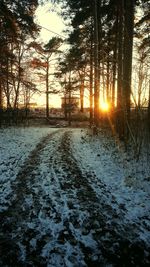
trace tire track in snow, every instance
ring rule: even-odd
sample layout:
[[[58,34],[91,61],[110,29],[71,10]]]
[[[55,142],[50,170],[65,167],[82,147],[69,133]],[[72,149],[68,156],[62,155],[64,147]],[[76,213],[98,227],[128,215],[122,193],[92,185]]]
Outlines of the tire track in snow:
[[[3,262],[11,266],[12,264],[16,266],[36,266],[38,265],[43,266],[48,264],[56,266],[86,266],[85,258],[93,252],[95,257],[96,244],[91,232],[91,226],[89,229],[89,215],[93,207],[91,203],[87,204],[89,198],[96,202],[96,195],[92,189],[85,180],[70,150],[70,134],[67,130],[65,133],[51,134],[42,140],[32,152],[19,173],[12,189],[16,195],[11,207],[5,212],[3,212],[3,219],[1,232],[2,256]],[[48,145],[52,137],[57,139],[52,144]],[[55,147],[48,158],[49,151],[53,145]],[[43,180],[39,182],[40,177]]]
[[[51,194],[53,200],[52,206],[55,207],[55,212],[56,218],[51,219],[54,230],[53,233],[53,241],[55,240],[53,246],[49,246],[48,251],[46,254],[50,263],[54,260],[48,255],[52,254],[57,255],[57,250],[59,251],[60,261],[57,266],[61,266],[62,254],[68,254],[67,258],[68,262],[71,261],[68,266],[78,266],[80,261],[80,266],[87,266],[98,265],[100,264],[106,266],[108,255],[105,251],[109,250],[102,245],[101,238],[105,244],[108,242],[108,238],[110,238],[109,246],[111,246],[112,238],[117,240],[119,238],[112,225],[108,225],[107,218],[103,213],[105,207],[108,211],[108,213],[114,213],[114,217],[118,215],[108,205],[103,205],[96,195],[90,183],[89,179],[95,179],[94,174],[86,172],[82,173],[77,161],[73,155],[71,149],[71,138],[72,132],[68,131],[63,134],[57,151],[51,158],[52,161],[50,165],[51,171],[53,175],[52,179],[54,184]],[[69,242],[70,249],[69,253],[67,251],[67,245]],[[55,223],[58,223],[60,229],[55,228]],[[108,235],[108,236],[105,243],[105,236]],[[64,267],[67,261],[64,261]],[[103,191],[105,194],[109,192]]]
[[[3,266],[39,266],[58,267],[62,266],[66,267],[107,266],[107,263],[115,262],[119,266],[121,262],[119,258],[121,253],[118,240],[122,238],[116,231],[116,225],[112,224],[104,213],[104,209],[113,216],[118,216],[112,209],[111,206],[105,205],[104,201],[99,198],[90,184],[90,179],[95,179],[94,174],[81,170],[78,163],[73,154],[71,148],[71,140],[72,130],[64,129],[51,134],[43,139],[32,152],[26,161],[22,170],[18,173],[17,180],[13,188],[16,195],[11,207],[7,211],[2,214],[3,218],[0,235],[3,248],[1,257]],[[112,246],[112,241],[115,245],[119,255],[114,254]],[[130,244],[122,244],[122,250],[127,249]],[[103,190],[103,194],[108,194],[107,190]],[[125,254],[122,263],[127,255]]]
[[[25,161],[25,162],[12,185],[13,199],[9,208],[1,213],[1,217],[0,244],[0,263],[4,261],[9,266],[23,266],[19,263],[19,259],[26,257],[25,252],[25,245],[23,244],[21,239],[23,235],[29,235],[34,236],[33,230],[30,224],[32,217],[37,217],[41,205],[39,201],[39,195],[41,191],[35,193],[32,188],[38,176],[39,180],[37,169],[40,162],[40,154],[49,143],[52,142],[51,148],[52,146],[54,151],[55,149],[54,145],[58,142],[53,142],[55,135],[60,134],[60,130],[56,130],[56,131],[42,138],[40,142],[36,145],[35,149],[31,152],[29,156]],[[37,254],[37,261],[39,260]]]
[[[91,182],[93,179],[97,184],[98,178],[91,172],[82,172],[76,159],[75,159],[71,150],[71,132],[67,132],[62,136],[62,140],[59,149],[60,162],[63,163],[63,168],[66,175],[62,181],[61,179],[61,188],[69,195],[70,191],[73,192],[72,197],[67,205],[71,207],[76,203],[76,209],[74,209],[74,213],[78,210],[77,214],[75,215],[71,212],[70,216],[66,219],[68,223],[68,227],[69,231],[78,244],[78,247],[84,255],[83,258],[84,263],[88,266],[107,266],[107,264],[115,264],[115,266],[120,266],[125,263],[125,266],[134,266],[138,263],[140,267],[148,263],[148,257],[145,257],[144,250],[147,250],[144,244],[136,242],[137,235],[134,231],[133,226],[119,223],[123,221],[123,217],[125,213],[124,207],[118,207],[119,212],[108,203],[105,199],[110,198],[114,205],[119,205],[113,198],[105,185],[100,180],[98,185],[102,187],[102,196],[97,195]],[[54,166],[56,167],[58,158],[56,159]],[[80,230],[76,231],[78,226]]]
[[[66,260],[64,264],[68,261],[70,266],[79,266],[78,263],[81,266],[87,266],[85,259],[87,257],[88,259],[87,253],[92,254],[93,262],[97,248],[97,243],[94,239],[92,235],[91,227],[89,227],[90,221],[89,222],[90,213],[92,213],[93,207],[93,203],[95,203],[94,207],[96,207],[97,198],[94,191],[89,185],[87,181],[85,176],[83,176],[81,171],[76,161],[71,152],[70,147],[70,139],[71,131],[66,131],[62,137],[60,144],[51,164],[52,173],[54,173],[53,179],[54,179],[57,185],[53,190],[52,195],[53,193],[53,205],[55,208],[60,229],[59,233],[54,231],[54,236],[55,242],[54,246],[56,250],[57,244],[61,243],[64,245],[58,248],[60,249],[63,256],[63,250],[68,253],[68,257],[66,254]],[[53,247],[49,249],[49,255],[53,251]],[[71,251],[67,252],[67,247],[69,243],[70,250]],[[62,266],[60,262],[58,266]],[[96,211],[93,211],[94,216]],[[50,263],[52,260],[50,258]]]

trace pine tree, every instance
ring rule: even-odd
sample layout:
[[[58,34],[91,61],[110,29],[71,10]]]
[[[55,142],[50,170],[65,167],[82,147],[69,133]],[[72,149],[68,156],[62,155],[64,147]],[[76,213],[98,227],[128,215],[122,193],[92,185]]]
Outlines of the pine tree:
[[[49,118],[49,94],[54,93],[55,93],[55,90],[51,89],[50,88],[50,80],[49,82],[50,73],[51,59],[52,55],[60,53],[59,48],[63,42],[61,38],[57,37],[52,37],[47,44],[43,45],[36,42],[31,43],[30,46],[34,48],[38,55],[38,58],[36,57],[33,59],[31,63],[32,65],[35,69],[38,68],[43,70],[44,72],[44,74],[40,73],[40,76],[44,77],[45,82],[46,91],[45,89],[46,96],[46,117]]]
[[[0,40],[1,44],[0,51],[0,77],[1,75],[0,84],[1,91],[0,98],[0,103],[3,102],[2,98],[4,90],[5,90],[7,98],[8,106],[10,106],[9,85],[11,83],[12,75],[12,65],[15,60],[14,49],[11,47],[18,47],[20,42],[22,45],[22,40],[25,40],[27,37],[32,36],[36,33],[38,29],[36,25],[33,20],[34,11],[38,4],[37,0],[31,0],[33,1],[25,0],[20,2],[15,0],[14,1],[10,0],[0,0],[0,19],[1,27]]]

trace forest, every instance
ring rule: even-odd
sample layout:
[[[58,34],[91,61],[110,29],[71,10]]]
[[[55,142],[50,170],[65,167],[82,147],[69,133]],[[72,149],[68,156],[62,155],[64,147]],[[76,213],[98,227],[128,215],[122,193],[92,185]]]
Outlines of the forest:
[[[144,0],[0,0],[0,219],[1,223],[0,232],[0,266],[5,267],[114,267],[150,267],[150,126],[150,1]],[[51,17],[54,12],[63,20],[65,27],[63,33],[51,28],[52,19],[49,20],[50,28],[45,30],[54,34],[46,42],[41,38],[41,33],[44,28],[37,19],[37,9],[50,4],[47,10]],[[39,113],[30,110],[35,96],[44,99],[42,114],[40,108],[36,107]],[[62,99],[62,108],[51,108],[53,94],[55,101],[58,96]]]
[[[31,96],[37,92],[37,83],[45,83],[46,105],[46,116],[49,117],[49,94],[57,92],[50,83],[50,71],[53,56],[57,57],[57,62],[53,71],[53,81],[59,81],[61,90],[64,95],[71,96],[75,91],[80,97],[80,111],[83,112],[84,108],[84,96],[85,90],[88,90],[89,105],[90,110],[89,115],[90,125],[94,125],[94,129],[97,129],[101,123],[100,102],[102,101],[109,105],[109,113],[112,127],[118,135],[120,139],[126,142],[130,138],[136,147],[147,138],[150,127],[150,102],[149,61],[150,45],[149,34],[149,2],[144,0],[120,1],[115,0],[105,1],[54,1],[54,9],[57,4],[61,5],[61,15],[66,23],[66,39],[59,36],[53,37],[45,44],[38,42],[37,38],[39,34],[40,28],[34,21],[35,10],[43,1],[23,1],[20,3],[16,1],[1,1],[1,9],[0,13],[1,25],[0,71],[1,75],[0,84],[0,102],[1,122],[2,124],[3,117],[16,116],[19,103],[24,103],[24,109],[28,108]],[[60,51],[62,43],[69,43],[69,48],[64,51]],[[20,116],[25,116],[26,112],[22,112]]]

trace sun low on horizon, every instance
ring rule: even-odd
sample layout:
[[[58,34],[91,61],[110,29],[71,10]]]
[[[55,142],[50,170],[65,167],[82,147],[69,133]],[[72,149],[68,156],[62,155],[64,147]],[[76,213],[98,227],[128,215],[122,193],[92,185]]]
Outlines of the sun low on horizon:
[[[100,110],[105,113],[109,112],[110,111],[110,107],[111,107],[109,103],[108,102],[103,100],[103,101],[100,102]]]
[[[63,36],[63,32],[65,28],[65,25],[63,19],[58,14],[60,6],[57,10],[54,10],[54,8],[52,4],[51,3],[47,3],[43,5],[40,5],[37,9],[35,13],[35,22],[40,26],[41,26],[40,34],[38,40],[43,42],[46,43],[53,37],[58,35]],[[49,105],[50,107],[59,108],[61,107],[61,97],[64,95],[58,94],[50,94],[49,99]],[[34,95],[32,99],[32,102],[37,103],[37,106],[42,107],[46,106],[46,100],[45,93],[41,93],[40,95],[38,94]],[[106,113],[110,111],[110,104],[106,101],[102,99],[100,102],[100,106],[99,107],[101,112]],[[87,96],[85,96],[84,99],[84,103],[85,107],[89,107],[89,98],[87,101]],[[42,92],[43,90],[43,86],[45,85],[42,85]],[[41,85],[38,86],[41,87]]]

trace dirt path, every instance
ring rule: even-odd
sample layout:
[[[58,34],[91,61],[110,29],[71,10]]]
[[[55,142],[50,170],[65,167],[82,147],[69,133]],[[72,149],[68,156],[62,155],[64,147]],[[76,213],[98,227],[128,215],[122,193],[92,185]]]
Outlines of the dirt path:
[[[133,246],[125,237],[127,233],[130,235],[129,230],[126,226],[122,229],[118,223],[119,217],[123,218],[125,211],[122,206],[118,215],[114,209],[104,201],[104,197],[111,197],[110,193],[101,181],[100,184],[103,196],[98,197],[90,184],[91,179],[97,179],[93,173],[81,170],[78,165],[77,161],[74,157],[71,148],[71,140],[72,130],[61,129],[43,138],[31,153],[18,174],[16,180],[12,186],[14,197],[11,205],[8,209],[2,213],[2,220],[0,234],[0,243],[2,244],[0,266],[42,266],[57,267],[64,266],[68,267],[97,266],[106,266],[111,263],[114,266],[142,266],[144,259],[143,251],[137,244]]]

